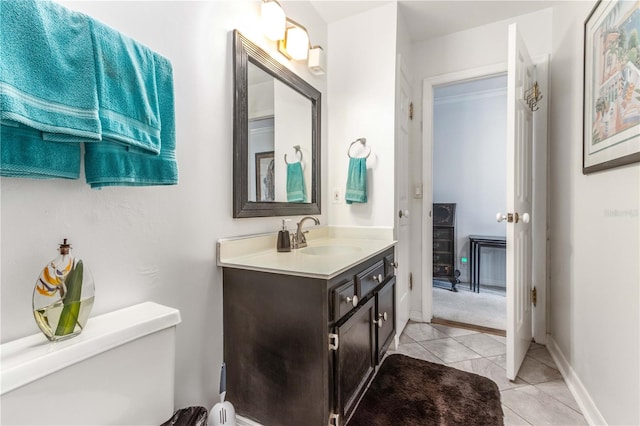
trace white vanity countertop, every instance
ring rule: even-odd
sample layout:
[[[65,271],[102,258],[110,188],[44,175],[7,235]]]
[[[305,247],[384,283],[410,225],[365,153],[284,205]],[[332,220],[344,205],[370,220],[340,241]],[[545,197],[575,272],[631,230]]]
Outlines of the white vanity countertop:
[[[306,235],[308,252],[305,248],[293,249],[289,252],[279,253],[276,249],[277,233],[222,239],[217,242],[217,262],[218,266],[325,279],[330,279],[363,261],[395,245],[392,228],[366,227],[330,227],[325,226],[304,228],[310,232]],[[325,250],[329,253],[311,254],[312,250]]]

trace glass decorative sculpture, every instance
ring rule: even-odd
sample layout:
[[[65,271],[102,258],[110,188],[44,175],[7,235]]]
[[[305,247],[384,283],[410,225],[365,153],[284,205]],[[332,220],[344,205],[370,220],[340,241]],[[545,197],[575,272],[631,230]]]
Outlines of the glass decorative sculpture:
[[[95,289],[92,275],[82,260],[70,254],[71,246],[65,238],[63,242],[59,247],[59,255],[44,267],[37,280],[33,294],[33,310],[35,319],[39,328],[50,341],[58,341],[73,337],[81,333],[86,324],[93,306]]]

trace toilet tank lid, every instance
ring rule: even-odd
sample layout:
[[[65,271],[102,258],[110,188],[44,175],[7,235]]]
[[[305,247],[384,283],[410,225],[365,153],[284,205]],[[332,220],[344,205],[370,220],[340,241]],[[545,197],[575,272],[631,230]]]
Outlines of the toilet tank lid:
[[[146,302],[90,318],[81,334],[71,339],[57,342],[50,342],[40,333],[0,345],[0,395],[4,394],[66,367],[144,336],[175,326],[182,321],[179,310],[151,302]]]

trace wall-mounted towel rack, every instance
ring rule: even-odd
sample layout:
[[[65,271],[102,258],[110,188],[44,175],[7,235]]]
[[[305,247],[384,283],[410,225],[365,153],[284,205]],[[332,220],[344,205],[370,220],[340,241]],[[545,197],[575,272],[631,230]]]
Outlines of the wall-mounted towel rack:
[[[352,148],[354,144],[359,143],[360,143],[365,147],[369,149],[368,153],[367,154],[364,158],[368,158],[371,153],[371,147],[366,145],[366,138],[362,137],[357,139],[350,144],[347,153],[349,158],[354,158],[350,153]]]
[[[293,147],[296,152],[296,156],[297,154],[299,158],[299,160],[298,162],[302,163],[303,161],[303,156],[300,145],[296,145]],[[285,152],[284,157],[285,163],[289,164],[293,164],[287,161],[287,155]]]

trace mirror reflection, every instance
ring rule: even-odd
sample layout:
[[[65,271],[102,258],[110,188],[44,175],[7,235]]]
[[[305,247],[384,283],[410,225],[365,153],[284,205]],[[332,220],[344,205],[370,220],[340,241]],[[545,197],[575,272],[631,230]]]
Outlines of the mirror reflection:
[[[234,103],[233,218],[320,214],[320,127],[321,93],[236,30],[234,34],[233,68],[234,72]]]
[[[248,66],[248,96],[247,100],[248,110],[248,200],[255,202],[291,202],[308,203],[311,192],[311,170],[306,163],[311,158],[312,146],[312,105],[310,100],[250,62]],[[296,177],[293,165],[296,161],[300,163],[301,175],[296,176],[301,179],[297,186],[290,181]],[[302,195],[298,192],[302,189]]]

